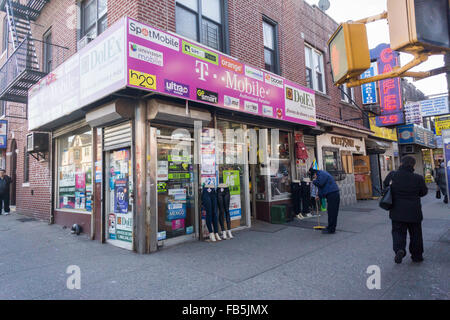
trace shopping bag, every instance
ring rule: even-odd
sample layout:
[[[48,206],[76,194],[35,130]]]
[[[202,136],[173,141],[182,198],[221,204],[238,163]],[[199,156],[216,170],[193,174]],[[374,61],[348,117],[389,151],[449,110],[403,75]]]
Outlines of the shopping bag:
[[[392,197],[391,188],[389,185],[384,192],[379,202],[379,205],[382,209],[386,210],[390,210],[392,207]]]
[[[441,198],[441,192],[442,191],[438,190],[436,192],[436,198],[439,199]]]
[[[327,203],[325,198],[322,198],[321,201],[321,209],[319,210],[323,211],[327,211]]]

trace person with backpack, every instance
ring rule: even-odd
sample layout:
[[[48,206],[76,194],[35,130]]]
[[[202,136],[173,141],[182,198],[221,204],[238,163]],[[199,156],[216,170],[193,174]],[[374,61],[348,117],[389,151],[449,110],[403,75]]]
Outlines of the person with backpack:
[[[399,264],[406,255],[406,244],[407,232],[409,233],[410,239],[409,251],[413,262],[423,262],[423,241],[421,224],[423,217],[420,198],[426,195],[428,191],[424,178],[420,175],[414,173],[415,159],[410,156],[405,156],[402,160],[398,171],[391,171],[383,182],[384,189],[390,186],[392,197],[392,206],[390,210],[389,216],[392,221],[392,228],[393,248],[395,255],[394,261]]]

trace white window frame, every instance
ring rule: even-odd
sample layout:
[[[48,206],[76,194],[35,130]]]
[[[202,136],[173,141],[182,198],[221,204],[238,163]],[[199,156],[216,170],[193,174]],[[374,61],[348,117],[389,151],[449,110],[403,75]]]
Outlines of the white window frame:
[[[345,83],[342,86],[341,84],[341,89],[345,91],[348,95],[350,95],[353,101],[355,100],[354,89],[353,87],[351,88],[348,88]],[[347,97],[349,96],[345,95],[340,91],[341,99],[343,102],[351,104],[353,102]],[[349,90],[349,89],[350,89],[350,93]]]
[[[327,93],[324,68],[324,53],[320,51],[305,43],[305,75],[306,73],[306,68],[310,69],[312,76],[312,89],[318,92],[325,94]],[[323,90],[319,90],[319,86],[318,73],[320,73],[322,77],[322,86]],[[315,62],[315,55],[320,57],[318,66]],[[316,68],[318,67],[319,66],[321,72],[317,72]]]

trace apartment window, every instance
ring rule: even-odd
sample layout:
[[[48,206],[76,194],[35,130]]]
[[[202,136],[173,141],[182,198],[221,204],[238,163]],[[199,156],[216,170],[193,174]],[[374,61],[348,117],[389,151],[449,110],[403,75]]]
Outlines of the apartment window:
[[[88,35],[95,37],[105,31],[107,27],[107,0],[86,0],[81,3],[81,38]]]
[[[276,24],[264,19],[263,24],[264,51],[265,69],[274,73],[279,73],[278,57],[277,50],[277,31]]]
[[[2,52],[6,50],[7,50],[8,44],[8,22],[6,16],[3,20],[3,26],[2,43]]]
[[[0,117],[2,117],[6,115],[6,101],[2,101],[4,100],[0,101]]]
[[[29,181],[29,154],[27,151],[26,147],[24,147],[24,162],[23,179],[23,183],[28,183]]]
[[[317,91],[324,93],[326,93],[324,70],[323,54],[319,51],[309,46],[305,45],[305,55],[306,83],[308,87]]]
[[[43,64],[44,68],[44,72],[48,73],[52,71],[52,63],[53,59],[52,48],[51,42],[52,44],[52,35],[51,31],[49,31],[44,35],[43,40],[43,56],[44,62]]]
[[[352,100],[354,100],[354,92],[353,88],[348,88],[345,84],[340,86],[341,98],[341,100],[348,103],[352,103]],[[351,99],[349,97],[350,95]]]
[[[219,51],[224,51],[224,11],[224,0],[176,0],[176,32],[181,35],[199,42]]]

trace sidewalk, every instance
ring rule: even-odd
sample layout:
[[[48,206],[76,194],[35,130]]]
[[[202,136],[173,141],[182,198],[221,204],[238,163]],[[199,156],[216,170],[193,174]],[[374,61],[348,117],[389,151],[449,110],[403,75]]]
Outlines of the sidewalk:
[[[258,222],[249,230],[235,232],[235,239],[212,243],[195,241],[162,250],[150,255],[140,255],[94,241],[89,240],[86,235],[76,236],[71,234],[69,229],[32,220],[17,214],[0,217],[0,299],[450,299],[450,209],[434,197],[434,191],[430,188],[429,195],[422,200],[425,219],[423,223],[425,261],[421,264],[413,264],[408,255],[400,266],[394,263],[388,213],[378,208],[377,201],[363,201],[352,207],[341,208],[339,215],[337,233],[333,235],[324,235],[312,229],[315,220],[294,222],[284,225],[274,225]],[[81,270],[81,290],[70,290],[66,288],[67,275],[66,268],[70,265],[78,265]],[[369,265],[378,265],[381,270],[381,289],[369,290],[365,284],[369,276],[366,272]]]

